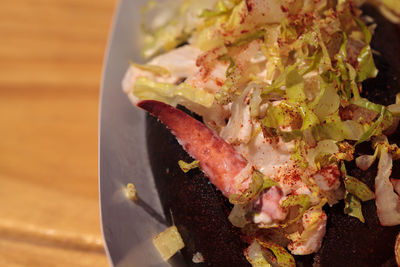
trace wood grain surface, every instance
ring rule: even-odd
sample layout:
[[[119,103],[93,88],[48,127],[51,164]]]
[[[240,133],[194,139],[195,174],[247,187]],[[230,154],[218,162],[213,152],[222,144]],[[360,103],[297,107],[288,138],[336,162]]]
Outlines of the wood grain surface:
[[[99,90],[103,57],[116,0],[4,0],[0,9],[0,212],[0,266],[107,266],[100,230],[98,202],[97,163],[97,126]]]

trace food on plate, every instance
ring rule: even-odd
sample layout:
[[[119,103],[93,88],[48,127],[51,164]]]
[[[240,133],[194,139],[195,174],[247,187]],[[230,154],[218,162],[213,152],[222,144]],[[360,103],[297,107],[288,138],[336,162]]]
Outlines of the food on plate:
[[[176,227],[177,226],[171,226],[164,231],[159,234],[155,237],[153,239],[153,243],[161,255],[164,260],[168,260],[171,257],[178,251],[184,247],[184,243],[181,236]]]
[[[125,193],[127,198],[130,200],[135,201],[139,200],[138,199],[136,188],[134,184],[132,183],[128,183],[125,189]]]
[[[171,9],[146,27],[144,56],[153,57],[147,64],[131,63],[123,81],[123,88],[132,102],[157,118],[169,129],[186,152],[193,158],[192,162],[183,156],[172,164],[191,174],[198,166],[221,195],[200,194],[202,199],[187,203],[190,220],[197,221],[204,233],[212,232],[195,213],[208,214],[211,227],[221,227],[223,239],[204,236],[202,242],[224,244],[208,254],[189,244],[187,248],[202,253],[205,264],[239,266],[247,263],[256,266],[295,266],[297,262],[306,264],[307,255],[314,254],[313,263],[325,266],[324,255],[331,253],[322,246],[329,247],[330,229],[337,229],[338,237],[346,232],[346,226],[333,223],[339,215],[334,210],[340,208],[350,222],[370,226],[373,215],[364,212],[373,209],[381,226],[396,226],[400,224],[399,182],[392,174],[393,161],[400,158],[400,150],[391,136],[396,136],[400,113],[400,101],[394,97],[398,89],[388,88],[393,97],[383,100],[369,98],[379,90],[368,90],[362,85],[379,74],[374,61],[374,51],[370,45],[376,24],[371,17],[362,17],[360,9],[351,1],[337,0],[306,1],[294,0],[222,0],[217,1],[183,1],[174,14]],[[188,177],[186,182],[175,186],[193,192],[208,190],[197,186]],[[396,235],[381,229],[382,237],[391,236],[391,253],[394,261],[394,242]],[[170,174],[171,164],[163,174],[153,168],[156,176],[176,178],[177,173]],[[365,261],[370,264],[368,256],[353,253],[356,258],[352,263]],[[361,171],[370,172],[377,164],[377,173],[360,177],[353,174]],[[159,191],[162,201],[167,193],[162,191],[173,181],[164,181]],[[155,141],[157,149],[167,144],[167,138]],[[177,105],[193,113],[194,117],[177,108]],[[181,235],[187,236],[191,234],[182,226]],[[221,256],[215,261],[210,259],[212,253]],[[163,156],[152,153],[153,162]],[[213,207],[212,198],[219,202],[214,211]],[[342,259],[332,259],[334,265]],[[226,217],[233,226],[226,225]],[[399,228],[388,227],[391,232]],[[177,211],[171,216],[179,216]]]

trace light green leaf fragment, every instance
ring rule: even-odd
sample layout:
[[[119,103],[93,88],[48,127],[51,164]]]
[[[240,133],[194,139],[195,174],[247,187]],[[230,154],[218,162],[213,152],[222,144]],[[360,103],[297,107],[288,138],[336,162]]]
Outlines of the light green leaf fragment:
[[[252,266],[253,267],[271,267],[271,266],[264,256],[263,254],[264,254],[262,249],[259,243],[255,240],[252,243],[244,252],[246,258]]]
[[[371,33],[367,27],[359,18],[355,17],[353,17],[355,21],[363,33],[365,38],[365,42],[368,44],[370,43],[372,38],[372,34]]]
[[[346,191],[344,200],[345,202],[345,204],[344,213],[349,215],[358,219],[362,222],[364,223],[365,221],[364,217],[362,213],[362,209],[360,200],[357,197]]]
[[[307,106],[303,105],[305,106],[300,106],[301,115],[303,119],[303,123],[301,129],[302,130],[304,130],[319,124],[320,122],[316,114],[310,109]]]
[[[199,16],[199,17],[206,18],[210,18],[225,14],[229,11],[228,10],[226,6],[223,1],[221,1],[221,0],[217,2],[215,7],[214,10],[212,10],[204,9],[200,15]]]
[[[358,65],[359,63],[358,70],[357,81],[360,82],[364,81],[365,79],[377,77],[378,71],[375,65],[372,54],[371,49],[369,45],[373,36],[365,24],[359,19],[355,17],[354,18],[354,19],[364,34],[366,45],[361,51],[358,57],[357,56]]]
[[[381,134],[384,130],[392,124],[393,120],[392,114],[383,106],[382,106],[380,111],[380,115],[376,121],[368,128],[356,143],[355,145],[357,145],[365,141],[369,140],[372,136],[376,136]]]
[[[278,186],[278,183],[268,178],[264,178],[264,175],[260,172],[256,170],[255,169],[252,176],[252,180],[247,190],[242,194],[234,194],[230,195],[229,200],[232,204],[246,204],[252,200],[263,190],[268,188],[272,186]]]
[[[236,46],[240,46],[244,45],[253,41],[264,37],[265,33],[265,31],[264,30],[260,30],[253,33],[248,34],[242,37],[227,46],[235,47]]]
[[[129,61],[130,65],[142,70],[148,71],[153,73],[157,75],[164,76],[170,76],[171,74],[169,70],[163,67],[155,65],[139,64]]]
[[[249,222],[246,218],[247,210],[246,205],[235,204],[228,217],[228,219],[235,227],[242,228]]]
[[[374,78],[377,76],[378,72],[374,62],[370,46],[368,45],[361,50],[360,54],[357,58],[358,64],[358,69],[357,82],[361,82],[369,78]]]
[[[214,95],[185,83],[177,85],[166,83],[156,82],[146,77],[139,77],[136,81],[134,87],[133,94],[141,100],[155,100],[163,102],[174,106],[181,102],[188,101],[201,105],[208,108],[211,107],[214,101]]]
[[[257,240],[261,246],[268,249],[272,251],[276,258],[277,262],[280,267],[295,267],[296,265],[295,261],[292,255],[284,248],[276,244],[271,242],[258,239]]]
[[[358,106],[365,108],[369,110],[376,111],[374,112],[380,113],[383,107],[382,105],[376,104],[372,102],[365,98],[362,98],[352,101],[352,103]]]
[[[296,217],[281,225],[283,227],[285,227],[295,222],[301,218],[306,210],[311,206],[310,199],[311,198],[307,195],[303,194],[298,194],[300,195],[289,195],[284,201],[283,200],[281,205],[283,208],[287,208],[296,206],[300,206],[300,208]]]
[[[192,161],[194,162],[188,163],[182,160],[179,160],[178,162],[179,166],[184,173],[186,173],[195,168],[199,168],[200,164],[199,166],[199,161],[197,160]]]
[[[347,175],[346,175],[344,179],[344,182],[346,190],[350,193],[358,198],[362,201],[367,201],[375,198],[375,195],[373,191],[369,189],[369,187],[365,184],[359,180],[354,177]]]

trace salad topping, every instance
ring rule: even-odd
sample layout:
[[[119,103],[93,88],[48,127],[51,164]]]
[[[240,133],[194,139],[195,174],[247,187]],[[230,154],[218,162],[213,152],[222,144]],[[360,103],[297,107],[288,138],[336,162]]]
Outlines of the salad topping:
[[[297,255],[305,255],[318,251],[325,233],[327,217],[322,207],[327,203],[333,205],[341,200],[345,202],[345,213],[365,222],[361,207],[363,202],[375,199],[381,225],[400,225],[399,182],[391,178],[392,161],[400,157],[398,146],[389,144],[385,135],[395,132],[400,114],[400,101],[387,107],[361,97],[362,82],[377,75],[370,45],[374,24],[360,18],[361,12],[352,1],[338,0],[305,1],[293,0],[235,0],[203,1],[185,0],[171,13],[165,12],[145,28],[146,35],[144,55],[153,59],[144,65],[132,63],[123,80],[123,88],[133,102],[161,120],[172,132],[184,148],[196,161],[191,164],[179,162],[184,171],[199,166],[210,180],[234,205],[229,220],[251,239],[249,248],[243,253],[253,266],[268,266],[269,262],[284,266],[294,266],[294,259],[284,248]],[[358,167],[365,170],[378,158],[378,174],[375,181],[375,192],[358,179],[347,174],[346,163],[354,160],[354,152],[357,145],[372,140],[375,151],[374,155],[362,155],[355,160]],[[177,104],[183,106],[202,117],[204,124],[176,109]],[[268,239],[264,233],[274,229],[284,234],[284,238]],[[161,4],[151,3],[145,10],[147,15],[163,9]]]

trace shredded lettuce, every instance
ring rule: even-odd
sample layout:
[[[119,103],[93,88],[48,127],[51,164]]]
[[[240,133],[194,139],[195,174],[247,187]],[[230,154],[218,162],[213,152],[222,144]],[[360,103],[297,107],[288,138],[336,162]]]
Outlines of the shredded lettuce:
[[[256,170],[255,169],[252,176],[252,180],[247,190],[242,194],[233,194],[229,197],[229,201],[233,204],[238,205],[236,204],[241,204],[241,205],[249,203],[249,202],[257,197],[259,193],[265,189],[269,188],[273,186],[279,186],[279,184],[275,181],[271,179],[266,177],[260,172]]]
[[[242,228],[249,222],[246,217],[247,212],[248,214],[248,209],[247,205],[235,204],[228,217],[229,220],[235,227]]]
[[[253,33],[248,34],[244,36],[230,44],[228,45],[233,47],[236,46],[240,46],[244,45],[253,41],[264,37],[266,31],[260,30]]]
[[[363,223],[365,222],[364,215],[363,217],[362,211],[361,200],[352,194],[346,191],[344,200],[345,202],[345,204],[344,213],[349,215],[358,219]]]
[[[290,195],[284,200],[283,200],[281,205],[283,208],[287,208],[297,206],[299,206],[298,215],[294,218],[281,225],[283,227],[285,227],[295,222],[301,218],[306,210],[310,207],[311,203],[310,202],[310,198],[308,195],[302,194],[298,194],[300,195]]]
[[[328,140],[323,140],[319,142],[315,148],[308,149],[306,156],[309,166],[315,169],[319,169],[320,167],[326,165],[322,162],[325,157],[326,154],[329,157],[333,156],[335,153],[339,152],[339,149],[334,140],[332,140],[326,139]]]
[[[369,127],[367,131],[366,130],[358,140],[355,145],[357,145],[361,143],[370,139],[371,137],[380,135],[384,130],[392,124],[393,120],[392,114],[383,106],[382,106],[380,110],[380,114],[377,120]]]
[[[354,177],[347,175],[344,179],[345,187],[348,192],[357,197],[362,201],[367,201],[375,198],[373,191],[368,188],[365,184]]]
[[[214,9],[213,10],[205,9],[203,10],[199,16],[200,17],[205,18],[209,18],[225,14],[228,12],[228,9],[224,2],[224,1],[219,0],[221,1],[218,1]]]
[[[184,173],[186,173],[193,169],[198,168],[200,167],[199,162],[198,160],[194,160],[193,162],[189,163],[186,162],[182,160],[179,160],[178,163],[179,166]]]
[[[258,239],[257,238],[257,242],[263,247],[272,251],[276,258],[277,262],[280,267],[295,267],[296,265],[295,261],[293,257],[287,250],[280,246],[271,242]]]
[[[305,226],[303,221],[304,230],[303,230],[300,235],[299,231],[287,235],[288,240],[289,239],[293,241],[288,247],[294,254],[299,245],[303,244],[311,239],[311,242],[316,243],[312,245],[318,250],[321,244],[317,244],[319,240],[312,240],[313,235],[318,234],[318,231],[316,231],[323,221],[324,215],[322,208],[328,201],[324,197],[318,204],[310,208],[306,211],[307,215],[307,222]],[[303,253],[298,253],[301,255]]]
[[[148,71],[153,73],[157,75],[163,76],[167,76],[167,77],[171,75],[171,72],[167,69],[163,67],[155,65],[151,65],[145,64],[146,65],[140,64],[138,64],[131,61],[129,61],[131,66],[133,66],[142,70]]]
[[[358,198],[362,201],[367,201],[375,198],[375,196],[372,190],[370,190],[368,186],[354,177],[348,175],[344,163],[342,163],[340,169],[343,176],[345,186],[346,190],[347,191]]]
[[[374,63],[373,57],[372,54],[369,44],[372,38],[371,33],[363,22],[359,19],[355,17],[354,18],[354,19],[359,27],[362,31],[364,35],[366,43],[366,45],[361,51],[358,57],[357,56],[358,65],[359,63],[358,67],[357,82],[361,82],[369,78],[373,78],[377,76],[378,72],[378,71]]]
[[[184,101],[190,101],[201,105],[205,107],[210,108],[214,101],[214,95],[207,92],[203,90],[193,87],[188,84],[184,83],[177,85],[166,83],[156,82],[146,77],[139,77],[136,81],[133,92],[135,96],[142,100],[156,100],[164,102],[174,106],[181,103],[184,103]]]
[[[202,19],[199,16],[203,10],[212,8],[216,1],[214,0],[205,0],[201,1],[191,0],[172,0],[166,1],[149,1],[148,5],[142,9],[142,28],[145,34],[143,39],[144,45],[144,49],[143,54],[145,58],[148,58],[158,54],[164,51],[168,51],[187,41],[190,36],[198,26],[202,23]]]
[[[251,244],[244,252],[246,258],[252,266],[253,267],[271,267],[271,266],[264,255],[264,253],[259,243],[255,239]]]

